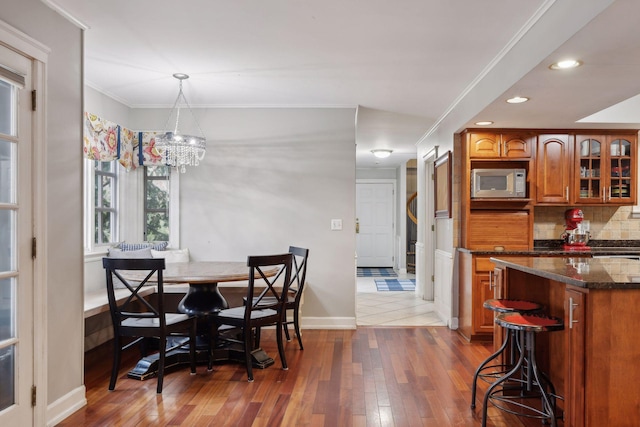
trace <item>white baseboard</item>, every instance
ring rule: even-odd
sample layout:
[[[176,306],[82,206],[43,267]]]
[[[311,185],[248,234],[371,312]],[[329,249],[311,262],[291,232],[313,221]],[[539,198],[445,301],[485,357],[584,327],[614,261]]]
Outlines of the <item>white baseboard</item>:
[[[301,321],[301,329],[356,329],[356,321],[355,317],[303,317]]]
[[[47,413],[46,417],[47,421],[46,426],[54,426],[62,421],[73,413],[87,404],[86,397],[86,390],[84,385],[73,390],[54,402],[47,406]]]

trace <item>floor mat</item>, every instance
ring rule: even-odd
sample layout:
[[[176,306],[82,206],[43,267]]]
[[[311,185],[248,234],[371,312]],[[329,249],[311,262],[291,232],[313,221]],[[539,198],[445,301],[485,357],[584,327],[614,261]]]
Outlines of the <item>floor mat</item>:
[[[415,291],[415,279],[375,279],[376,287],[378,291]]]
[[[394,268],[373,268],[361,267],[357,269],[357,277],[397,277],[397,275],[393,269]]]

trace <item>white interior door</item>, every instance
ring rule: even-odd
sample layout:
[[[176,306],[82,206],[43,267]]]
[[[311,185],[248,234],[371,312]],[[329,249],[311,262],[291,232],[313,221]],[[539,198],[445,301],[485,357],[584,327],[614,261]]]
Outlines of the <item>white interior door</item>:
[[[33,411],[31,403],[31,389],[34,382],[33,317],[33,263],[31,255],[32,225],[32,203],[31,174],[32,170],[31,133],[31,61],[25,57],[0,45],[0,426],[22,426],[33,425]]]
[[[393,238],[394,226],[393,217],[394,185],[390,183],[356,183],[356,206],[357,226],[356,241],[357,267],[393,267],[393,255],[394,251]]]

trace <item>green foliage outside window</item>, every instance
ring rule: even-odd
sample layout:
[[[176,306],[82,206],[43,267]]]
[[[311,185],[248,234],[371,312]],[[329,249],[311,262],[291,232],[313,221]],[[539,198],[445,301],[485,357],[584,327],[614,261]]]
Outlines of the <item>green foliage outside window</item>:
[[[116,205],[117,175],[115,168],[115,162],[104,162],[94,161],[94,167],[95,171],[94,175],[95,179],[94,184],[94,244],[103,244],[112,243],[116,237],[117,215]]]
[[[145,179],[144,183],[145,195],[144,220],[145,240],[150,241],[169,241],[169,180],[170,168],[166,166],[145,167]]]

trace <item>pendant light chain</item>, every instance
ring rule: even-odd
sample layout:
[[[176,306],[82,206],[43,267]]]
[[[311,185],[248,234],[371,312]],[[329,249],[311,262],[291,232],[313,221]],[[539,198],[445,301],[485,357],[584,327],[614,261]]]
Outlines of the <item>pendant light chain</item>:
[[[160,154],[164,156],[166,165],[176,167],[179,172],[186,172],[186,165],[193,166],[197,166],[204,157],[206,149],[206,140],[198,122],[183,92],[183,80],[187,79],[189,75],[183,74],[174,74],[174,77],[179,80],[179,92],[171,110],[164,129],[168,129],[169,124],[174,111],[176,111],[176,121],[173,133],[165,130],[163,134],[156,138],[156,146]],[[182,134],[179,131],[180,112],[181,108],[179,103],[182,98],[193,118],[200,133],[200,137]]]

